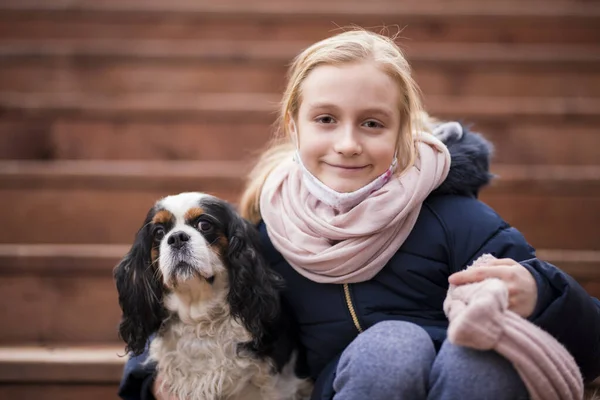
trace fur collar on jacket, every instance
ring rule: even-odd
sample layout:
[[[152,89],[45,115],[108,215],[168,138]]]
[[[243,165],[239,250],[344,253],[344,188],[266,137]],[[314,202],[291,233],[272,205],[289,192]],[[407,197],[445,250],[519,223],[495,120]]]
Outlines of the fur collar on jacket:
[[[491,143],[485,139],[479,134],[469,131],[466,127],[457,123],[448,123],[437,126],[437,128],[443,128],[454,130],[454,132],[444,132],[442,140],[448,148],[451,155],[451,165],[449,173],[445,181],[431,194],[450,194],[472,196],[477,197],[479,190],[490,182],[493,177],[489,170],[493,147]],[[463,132],[457,132],[460,128]]]

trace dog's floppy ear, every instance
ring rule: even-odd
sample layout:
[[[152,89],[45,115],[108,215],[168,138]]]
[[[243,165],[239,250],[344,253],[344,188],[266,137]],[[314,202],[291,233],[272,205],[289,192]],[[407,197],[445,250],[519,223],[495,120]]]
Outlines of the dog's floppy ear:
[[[166,311],[162,305],[163,287],[160,274],[152,263],[152,251],[153,241],[148,227],[152,217],[152,210],[136,236],[135,242],[129,251],[119,264],[114,268],[114,276],[119,297],[119,303],[122,310],[122,317],[119,327],[119,336],[126,342],[126,351],[131,352],[135,355],[141,354],[150,335],[157,331],[166,316]]]
[[[274,327],[280,314],[280,291],[283,287],[283,278],[270,269],[260,250],[260,241],[258,230],[247,221],[232,211],[228,230],[228,238],[229,246],[227,254],[229,275],[229,288],[228,299],[231,315],[239,320],[252,335],[253,341],[245,346],[258,353],[262,353],[272,340],[278,339],[274,335]]]

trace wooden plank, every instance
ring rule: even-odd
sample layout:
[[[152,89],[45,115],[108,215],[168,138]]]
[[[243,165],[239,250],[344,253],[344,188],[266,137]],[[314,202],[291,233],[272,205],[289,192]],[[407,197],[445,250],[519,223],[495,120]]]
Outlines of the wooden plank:
[[[30,273],[3,275],[0,281],[0,288],[10,301],[0,308],[0,316],[7,318],[0,329],[0,343],[7,345],[30,343],[72,345],[76,344],[119,343],[118,326],[121,315],[115,283],[112,278],[112,268],[105,268],[102,273],[90,274],[79,272],[70,276],[57,274],[53,275]]]
[[[72,54],[24,57],[7,55],[0,60],[0,91],[23,93],[76,93],[82,95],[114,95],[161,92],[172,93],[282,93],[284,88],[287,62],[283,58],[279,60],[260,59],[261,55],[249,55],[245,61],[236,60],[236,55],[231,53],[231,59],[224,55],[208,56],[206,60],[164,55],[157,58],[141,55],[135,59],[131,51],[124,60],[119,57]],[[523,59],[509,48],[495,53],[491,51],[483,52],[465,48],[465,53],[457,52],[447,58],[438,51],[439,58],[428,56],[410,58],[414,69],[414,76],[425,96],[434,95],[468,97],[472,96],[537,97],[600,97],[600,47],[596,60],[588,49],[582,49],[580,53],[571,51],[571,58],[559,49],[554,49],[546,54],[523,53]],[[472,54],[478,54],[478,59],[474,60]],[[502,58],[502,52],[511,56]]]
[[[23,383],[0,383],[0,398],[5,399],[25,399],[48,400],[81,400],[79,399],[94,400],[119,399],[117,395],[118,387],[118,382],[114,382],[110,384],[53,384]]]
[[[0,119],[0,159],[118,159],[177,160],[237,160],[255,155],[268,141],[272,129],[270,122],[255,122],[231,119],[230,121],[197,121],[173,120],[151,121],[128,119],[28,118],[7,116]]]
[[[118,355],[123,353],[123,348],[118,345],[108,346],[104,345],[83,347],[29,346],[0,347],[0,398],[7,399],[74,400],[84,398],[89,400],[112,399],[117,399],[117,391],[126,358]]]
[[[35,381],[62,380],[99,380],[110,381],[111,373],[115,376],[114,364],[124,362],[117,354],[123,354],[124,346],[116,333],[121,316],[116,288],[112,274],[113,269],[128,250],[131,245],[96,245],[78,246],[53,244],[49,245],[0,245],[0,290],[10,298],[10,306],[0,307],[0,317],[6,318],[0,330],[0,343],[4,345],[21,345],[27,343],[47,344],[52,346],[63,345],[96,345],[100,343],[113,343],[110,348],[100,348],[89,356],[84,352],[61,348],[48,350],[47,354],[37,354],[34,350],[24,353],[12,354],[15,363],[9,368],[6,364],[9,353],[0,348],[0,382],[8,380],[6,373],[15,373],[11,381],[22,375],[19,368],[38,374]],[[62,363],[66,365],[57,365],[58,376],[48,375],[55,372],[43,368],[52,363]],[[100,361],[106,366],[98,367]],[[28,360],[36,361],[33,366]],[[2,370],[3,364],[7,370]]]
[[[0,244],[0,274],[4,276],[21,276],[25,275],[46,276],[62,276],[66,275],[87,276],[107,278],[122,257],[126,254],[131,246],[126,244],[104,245],[100,244],[80,245],[58,244],[43,244],[39,245],[25,244]]]
[[[418,15],[453,15],[457,14],[476,15],[526,15],[545,16],[560,15],[587,16],[600,14],[599,6],[593,3],[565,1],[531,1],[524,3],[513,0],[500,3],[492,1],[477,1],[454,0],[450,2],[435,0],[416,2],[398,2],[387,0],[372,1],[368,4],[358,1],[343,2],[339,0],[325,2],[313,0],[303,2],[263,0],[250,3],[238,0],[229,0],[216,3],[205,1],[177,0],[166,4],[159,0],[106,0],[100,3],[88,0],[59,0],[49,3],[39,0],[5,0],[2,4],[2,9],[32,11],[59,11],[70,10],[82,12],[98,12],[121,13],[125,12],[146,13],[230,13],[238,15],[265,15],[282,14],[307,15],[340,14],[363,15],[381,15],[392,12],[399,13],[410,13]]]
[[[188,62],[199,61],[226,61],[271,63],[276,62],[288,64],[303,49],[311,44],[307,39],[270,41],[253,39],[231,40],[224,38],[192,40],[146,39],[84,39],[80,38],[58,39],[45,38],[41,40],[0,40],[0,54],[5,60],[18,59],[40,59],[40,57],[72,57],[75,61],[132,60],[156,60]],[[553,63],[582,64],[599,63],[600,57],[597,45],[585,44],[533,44],[471,43],[452,42],[448,43],[398,43],[410,62],[423,63],[459,63],[472,62],[501,64],[520,63]]]
[[[571,251],[559,249],[540,249],[536,252],[538,257],[549,262],[563,270],[576,279],[582,281],[595,281],[600,284],[600,252],[594,251]],[[597,294],[592,294],[596,297],[600,298],[600,292]]]
[[[122,356],[123,350],[120,346],[112,345],[103,345],[101,346],[24,346],[0,347],[0,382],[25,383],[31,382],[42,383],[96,383],[113,384],[119,381],[127,358]]]
[[[235,202],[243,186],[243,175],[248,169],[245,163],[203,162],[62,162],[50,163],[4,162],[0,164],[0,206],[2,219],[11,229],[0,232],[0,243],[126,243],[131,241],[150,206],[160,197],[183,191],[205,191]],[[597,167],[508,167],[496,166],[492,170],[503,177],[482,193],[482,199],[495,209],[509,222],[521,230],[535,247],[599,250],[600,202],[600,175]],[[36,221],[37,230],[21,221]]]
[[[232,40],[247,39],[272,41],[283,40],[302,40],[312,42],[357,25],[376,31],[399,36],[400,41],[408,43],[444,43],[461,42],[510,44],[514,43],[595,44],[600,40],[597,23],[600,12],[596,3],[572,2],[555,7],[547,1],[541,6],[527,2],[518,2],[518,6],[504,2],[495,2],[486,5],[482,2],[468,2],[463,9],[451,6],[446,2],[441,6],[425,2],[395,2],[378,8],[372,2],[361,4],[362,10],[347,4],[325,11],[330,2],[320,2],[318,7],[305,2],[295,2],[296,7],[303,7],[304,11],[270,5],[267,12],[261,12],[254,2],[236,6],[235,10],[218,10],[220,3],[188,2],[188,9],[179,9],[171,3],[154,3],[154,8],[147,2],[140,2],[140,7],[127,10],[119,6],[127,3],[88,3],[92,6],[71,4],[73,8],[56,6],[56,2],[45,2],[29,7],[20,0],[8,5],[6,1],[0,3],[0,39],[28,39],[69,38],[94,39],[110,38],[117,39],[228,39]]]
[[[272,121],[254,122],[234,117],[214,122],[209,114],[202,120],[190,118],[156,120],[139,117],[120,118],[36,117],[6,113],[0,120],[0,159],[107,160],[164,160],[236,161],[254,158],[267,143],[273,130]],[[494,163],[523,164],[596,165],[600,163],[597,150],[600,146],[600,136],[597,132],[598,118],[590,117],[573,120],[557,120],[548,118],[518,119],[499,118],[494,121],[474,118],[463,119],[463,122],[489,139],[495,147]]]
[[[40,343],[87,346],[94,346],[98,343],[113,343],[109,346],[100,347],[89,357],[86,352],[87,347],[73,350],[62,348],[44,350],[42,355],[34,348],[0,349],[0,382],[7,381],[15,382],[33,380],[32,374],[37,374],[36,381],[55,382],[70,379],[77,381],[109,382],[116,364],[124,361],[115,355],[122,355],[124,347],[115,335],[116,325],[120,317],[116,291],[112,277],[112,269],[131,246],[125,243],[111,246],[98,244],[90,245],[61,245],[57,244],[39,245],[24,244],[16,245],[0,245],[0,289],[11,299],[10,307],[0,307],[0,316],[5,321],[0,331],[0,344],[5,345],[21,346],[25,343]],[[600,251],[549,250],[540,249],[537,256],[559,267],[579,282],[590,295],[600,298]],[[55,364],[56,369],[44,370],[50,364]],[[97,370],[97,364],[106,364],[103,369]],[[11,368],[7,366],[9,357],[12,361]],[[28,368],[28,374],[22,372],[22,368]]]
[[[269,93],[213,93],[209,94],[181,93],[152,93],[112,95],[93,95],[74,93],[0,93],[0,107],[7,112],[16,112],[33,116],[53,116],[62,115],[96,117],[122,117],[173,118],[205,118],[209,116],[214,120],[231,120],[231,118],[246,118],[253,121],[272,121],[281,96]],[[427,96],[424,100],[427,111],[442,118],[457,116],[461,118],[478,118],[482,120],[496,120],[506,118],[534,117],[539,118],[569,118],[596,117],[600,108],[600,98],[556,97],[503,97],[475,96],[466,98],[450,96]]]
[[[0,118],[0,158],[27,159],[46,159],[55,157],[56,152],[51,142],[52,138],[51,126],[53,120],[45,118],[21,118],[15,119],[5,115]]]
[[[7,399],[28,399],[51,400],[78,400],[82,398],[92,400],[117,399],[116,393],[120,376],[117,379],[113,378],[109,383],[94,383],[90,384],[75,382],[53,383],[54,382],[43,383],[30,380],[16,383],[12,383],[5,382],[0,379],[0,398]],[[597,385],[590,384],[587,388],[586,395],[591,396],[597,389]],[[5,365],[0,359],[0,372],[6,371]],[[19,371],[29,376],[30,369],[23,368]],[[46,370],[52,369],[56,370],[56,366],[48,365],[43,368]],[[39,369],[35,371],[34,377],[39,374]]]

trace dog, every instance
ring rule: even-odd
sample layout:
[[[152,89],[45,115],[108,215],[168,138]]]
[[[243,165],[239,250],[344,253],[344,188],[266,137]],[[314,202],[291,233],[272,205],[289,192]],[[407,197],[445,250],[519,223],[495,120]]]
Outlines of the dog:
[[[155,363],[166,393],[181,399],[224,400],[280,400],[309,398],[312,385],[303,370],[295,326],[280,296],[284,280],[270,269],[261,253],[257,229],[240,216],[230,204],[219,198],[207,194],[190,192],[166,197],[158,201],[149,211],[132,247],[113,271],[123,316],[119,325],[119,335],[126,344],[126,351],[135,355],[143,353],[150,338],[148,362]]]

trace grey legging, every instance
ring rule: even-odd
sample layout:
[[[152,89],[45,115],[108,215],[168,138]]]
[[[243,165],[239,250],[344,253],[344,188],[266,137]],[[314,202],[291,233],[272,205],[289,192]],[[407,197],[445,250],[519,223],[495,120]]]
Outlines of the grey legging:
[[[385,321],[371,327],[357,337],[344,351],[338,365],[334,382],[335,400],[392,400],[396,399],[465,400],[504,400],[528,399],[526,387],[509,361],[492,351],[479,351],[453,345],[446,340],[437,355],[429,335],[420,327],[414,324],[400,321]]]

